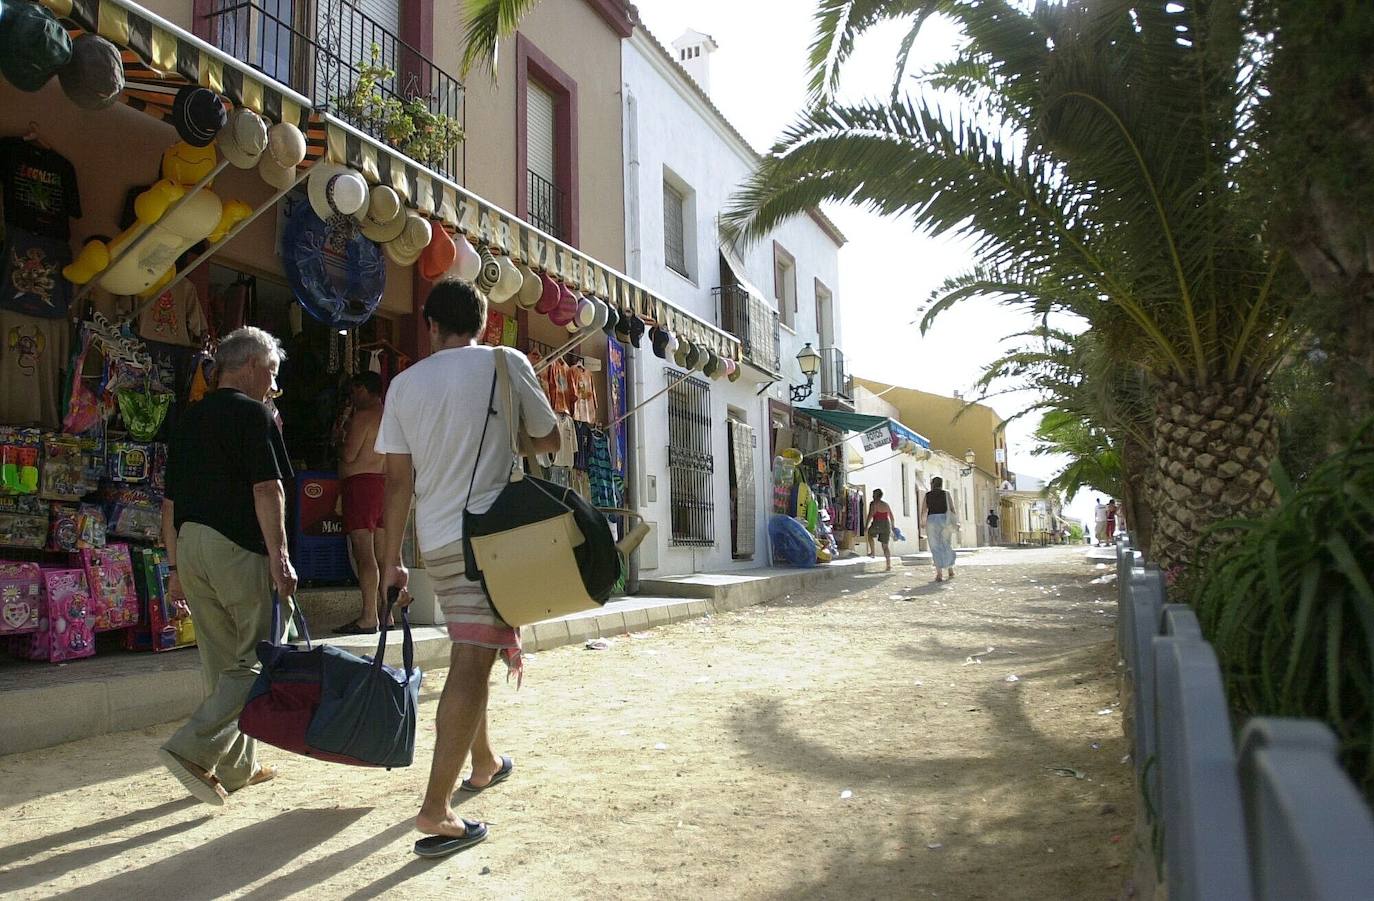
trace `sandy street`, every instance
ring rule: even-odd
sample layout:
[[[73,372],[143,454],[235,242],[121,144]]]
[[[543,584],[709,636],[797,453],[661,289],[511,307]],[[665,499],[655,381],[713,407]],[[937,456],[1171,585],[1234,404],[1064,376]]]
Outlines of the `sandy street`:
[[[417,763],[405,771],[372,771],[315,763],[267,747],[262,757],[283,771],[275,782],[237,794],[219,811],[194,803],[155,761],[154,751],[171,726],[98,738],[0,759],[0,894],[10,898],[155,899],[241,898],[749,899],[1112,899],[1128,877],[1132,793],[1117,709],[1113,649],[1114,585],[1089,583],[1105,573],[1084,562],[1082,548],[987,552],[963,559],[952,585],[932,585],[930,568],[900,567],[890,574],[842,576],[815,593],[616,639],[608,650],[560,649],[534,656],[520,692],[498,680],[492,692],[493,735],[517,765],[511,780],[462,804],[461,813],[493,824],[485,844],[436,863],[413,856],[411,826],[427,771],[441,671],[426,674]]]

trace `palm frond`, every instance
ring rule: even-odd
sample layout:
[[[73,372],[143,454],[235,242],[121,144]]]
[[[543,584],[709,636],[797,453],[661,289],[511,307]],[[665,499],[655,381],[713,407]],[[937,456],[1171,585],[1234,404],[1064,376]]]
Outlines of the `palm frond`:
[[[515,33],[521,21],[540,0],[465,0],[466,20],[464,39],[465,44],[460,66],[460,78],[467,79],[473,68],[483,68],[487,70],[493,82],[497,79],[499,42]]]

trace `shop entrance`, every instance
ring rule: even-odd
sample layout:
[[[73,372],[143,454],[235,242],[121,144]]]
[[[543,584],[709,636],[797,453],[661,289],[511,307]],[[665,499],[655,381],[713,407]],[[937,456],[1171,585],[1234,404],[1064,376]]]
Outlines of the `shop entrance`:
[[[754,431],[743,419],[743,414],[731,409],[726,423],[729,463],[730,518],[732,558],[739,560],[751,560],[755,554],[756,508],[755,473],[753,459]]]

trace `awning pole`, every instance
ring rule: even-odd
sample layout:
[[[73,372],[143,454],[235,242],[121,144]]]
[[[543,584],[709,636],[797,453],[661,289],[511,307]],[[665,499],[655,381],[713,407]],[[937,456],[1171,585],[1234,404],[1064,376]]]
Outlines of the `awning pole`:
[[[104,269],[82,287],[74,297],[72,303],[78,303],[86,297],[96,285],[101,275],[109,271],[141,246],[151,234],[157,222],[150,224],[113,258],[109,262]],[[221,159],[209,173],[201,179],[167,209],[158,221],[162,221],[173,214],[195,196],[229,165],[228,159]]]
[[[165,286],[153,297],[147,299],[142,303],[123,321],[129,324],[135,320],[161,296],[172,289],[252,223],[308,177],[309,169],[299,175],[288,187],[279,190],[245,219],[236,224],[222,239],[211,246],[186,266]]]
[[[900,456],[903,456],[904,452],[899,452],[886,458],[883,458],[846,471],[846,475],[851,474],[881,463],[887,462]]]
[[[540,373],[555,361],[592,336],[601,329],[593,327],[588,328],[578,332],[574,337],[564,344],[548,353],[534,368],[536,374]]]
[[[652,401],[682,384],[692,377],[689,372],[673,382],[663,389],[641,402],[621,416],[607,425],[607,430],[611,429],[618,425]]]

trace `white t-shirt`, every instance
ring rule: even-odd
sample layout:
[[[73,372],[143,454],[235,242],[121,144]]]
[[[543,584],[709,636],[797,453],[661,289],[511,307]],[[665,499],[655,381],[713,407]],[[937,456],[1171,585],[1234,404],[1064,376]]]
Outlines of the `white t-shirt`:
[[[378,453],[411,454],[416,474],[416,516],[420,552],[429,552],[461,539],[463,515],[474,465],[478,465],[470,508],[477,513],[487,512],[507,483],[513,464],[509,435],[510,410],[499,388],[492,404],[498,414],[490,418],[479,460],[478,446],[488,414],[495,360],[495,348],[480,345],[442,350],[401,372],[390,383],[375,448]],[[512,390],[525,431],[532,437],[544,437],[554,430],[557,421],[527,357],[507,348]]]
[[[1101,504],[1097,504],[1094,511],[1095,517],[1095,523],[1106,524],[1108,520],[1108,509],[1106,505]]]

